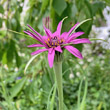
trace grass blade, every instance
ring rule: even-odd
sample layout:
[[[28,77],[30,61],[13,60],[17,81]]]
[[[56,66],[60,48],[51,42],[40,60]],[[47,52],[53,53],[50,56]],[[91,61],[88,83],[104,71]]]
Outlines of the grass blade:
[[[78,110],[84,110],[86,97],[87,93],[88,82],[89,81],[85,80],[85,86],[83,98],[81,103],[81,101],[80,98],[82,85],[84,79],[82,79],[80,83],[78,94],[78,104],[77,102],[78,106]]]
[[[84,94],[81,104],[80,110],[84,110],[86,100],[87,92],[88,82],[89,81],[85,80],[85,87]]]

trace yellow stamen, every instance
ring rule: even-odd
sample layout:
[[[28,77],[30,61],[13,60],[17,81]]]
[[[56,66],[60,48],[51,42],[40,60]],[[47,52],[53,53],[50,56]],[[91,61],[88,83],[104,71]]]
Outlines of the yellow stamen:
[[[50,48],[51,46],[48,41],[45,41],[46,45],[47,44]]]
[[[47,42],[45,39],[45,44]]]
[[[48,45],[49,45],[48,41],[47,44]]]
[[[65,42],[64,41],[64,39],[61,39],[61,43]]]

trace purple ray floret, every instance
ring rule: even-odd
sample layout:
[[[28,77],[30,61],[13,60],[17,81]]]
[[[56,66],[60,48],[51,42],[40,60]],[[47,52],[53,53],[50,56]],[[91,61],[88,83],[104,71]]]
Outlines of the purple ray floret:
[[[63,20],[61,21],[60,21],[55,32],[53,33],[48,29],[44,26],[44,28],[46,35],[44,36],[41,35],[36,31],[29,25],[28,26],[32,31],[32,32],[28,30],[26,31],[24,31],[24,32],[38,41],[39,41],[39,44],[34,44],[27,46],[30,47],[44,47],[44,49],[39,49],[32,53],[30,54],[33,55],[38,54],[44,52],[44,51],[48,51],[48,60],[50,68],[54,67],[53,66],[55,53],[57,51],[61,53],[62,53],[64,49],[65,49],[75,56],[76,57],[82,59],[83,57],[79,50],[77,49],[73,46],[71,45],[74,44],[87,43],[91,43],[89,39],[85,38],[75,39],[78,37],[84,34],[84,32],[80,32],[72,33],[72,32],[79,23],[75,24],[69,31],[70,32],[65,32],[61,33],[61,29]]]

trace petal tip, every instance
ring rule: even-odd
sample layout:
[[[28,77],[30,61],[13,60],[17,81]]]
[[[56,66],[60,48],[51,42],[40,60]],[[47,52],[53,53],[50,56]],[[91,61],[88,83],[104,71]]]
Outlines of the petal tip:
[[[79,58],[82,59],[83,59],[83,57],[81,53]]]
[[[31,53],[32,56],[36,54],[32,53]]]
[[[83,59],[83,55],[82,57],[79,59]]]
[[[31,25],[27,24],[28,27]]]
[[[53,66],[52,64],[51,66],[49,65],[50,68],[54,67]]]
[[[89,44],[92,44],[91,40],[90,42],[89,40]]]
[[[26,46],[29,47],[33,47],[30,45]]]
[[[82,34],[85,34],[85,32],[82,32]]]

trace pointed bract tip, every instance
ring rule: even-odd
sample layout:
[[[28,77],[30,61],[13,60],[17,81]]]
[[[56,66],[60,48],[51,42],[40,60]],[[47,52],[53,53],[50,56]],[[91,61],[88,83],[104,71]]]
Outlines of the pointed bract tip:
[[[67,16],[63,18],[62,21],[63,21],[69,17]]]

